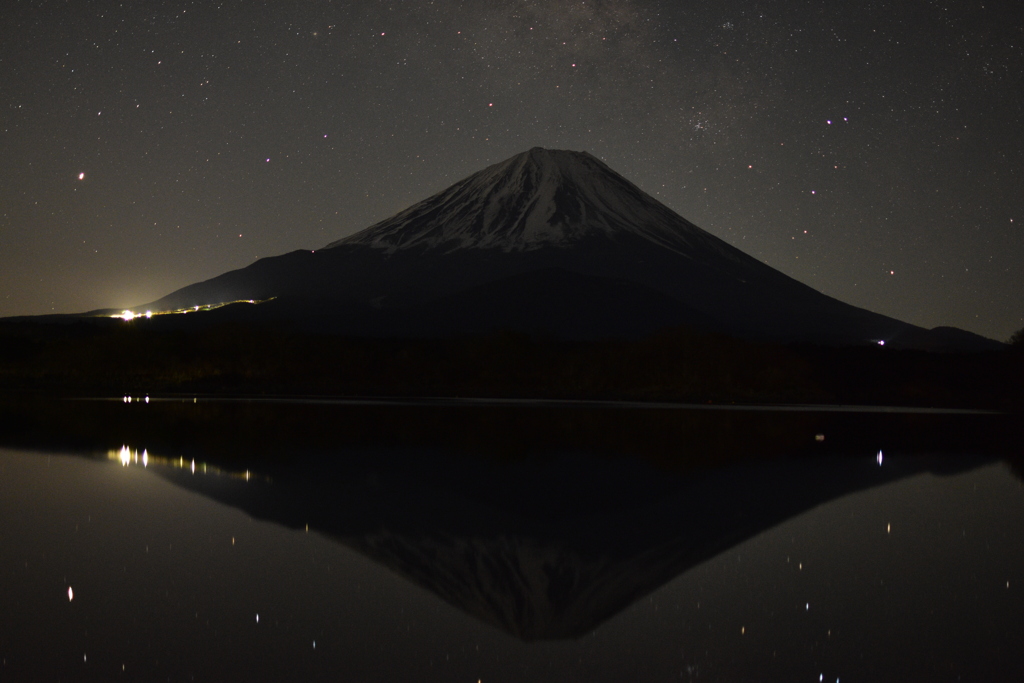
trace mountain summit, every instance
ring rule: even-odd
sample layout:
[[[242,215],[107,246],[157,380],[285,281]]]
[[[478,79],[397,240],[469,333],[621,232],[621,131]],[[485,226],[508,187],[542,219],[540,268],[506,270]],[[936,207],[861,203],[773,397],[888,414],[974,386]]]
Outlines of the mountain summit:
[[[692,247],[718,249],[726,245],[680,217],[588,153],[534,148],[475,174],[388,219],[351,236],[329,244],[327,248],[356,244],[393,251],[411,248],[436,249],[443,251],[466,248],[496,248],[506,252],[535,250],[547,247],[567,248],[589,237],[629,233],[684,254]]]
[[[587,153],[535,148],[475,173],[390,218],[315,251],[299,251],[259,260],[247,267],[184,288],[144,307],[156,312],[193,309],[230,301],[274,299],[251,316],[365,336],[442,337],[507,330],[564,338],[636,337],[679,326],[754,338],[843,344],[890,343],[929,347],[938,336],[912,325],[842,303],[794,280],[698,228]],[[982,338],[958,331],[944,331],[940,346],[970,346]]]

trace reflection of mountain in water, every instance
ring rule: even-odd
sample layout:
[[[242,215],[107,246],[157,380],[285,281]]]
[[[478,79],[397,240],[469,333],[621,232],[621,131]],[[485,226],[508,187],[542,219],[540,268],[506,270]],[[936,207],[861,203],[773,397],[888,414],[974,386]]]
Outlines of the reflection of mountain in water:
[[[260,518],[297,528],[308,527],[359,551],[457,607],[524,640],[568,638],[583,634],[684,571],[793,516],[844,495],[934,468],[936,461],[901,455],[943,452],[984,453],[993,458],[1019,452],[1020,428],[1012,417],[658,409],[620,410],[605,408],[415,404],[393,405],[199,400],[145,404],[113,402],[56,402],[0,404],[0,444],[39,449],[114,452],[124,444],[176,459],[184,468],[151,468],[179,484]],[[231,471],[252,470],[273,480],[202,476],[189,468],[192,458]],[[881,467],[873,459],[879,446],[888,454]]]
[[[180,485],[241,508],[253,516],[297,527],[306,525],[355,549],[432,592],[453,605],[524,640],[571,638],[586,634],[607,619],[690,568],[787,519],[840,496],[924,471],[925,463],[915,460],[880,467],[869,458],[789,461],[734,467],[698,476],[677,477],[636,464],[604,459],[564,459],[557,462],[483,466],[445,460],[426,466],[421,455],[379,459],[371,466],[323,467],[275,479],[275,483],[255,488],[172,472],[163,473]]]

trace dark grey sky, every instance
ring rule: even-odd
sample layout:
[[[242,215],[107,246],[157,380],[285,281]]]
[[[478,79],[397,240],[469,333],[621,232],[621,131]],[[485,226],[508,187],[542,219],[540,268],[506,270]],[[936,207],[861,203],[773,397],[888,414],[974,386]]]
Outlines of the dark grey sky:
[[[1003,340],[1024,323],[1024,12],[1018,2],[727,0],[712,3],[644,1],[332,2],[21,2],[11,0],[0,15],[0,316],[131,306],[267,256],[323,245],[372,224],[484,167],[535,145],[589,151],[696,224],[799,280],[840,299],[924,326],[954,325]]]

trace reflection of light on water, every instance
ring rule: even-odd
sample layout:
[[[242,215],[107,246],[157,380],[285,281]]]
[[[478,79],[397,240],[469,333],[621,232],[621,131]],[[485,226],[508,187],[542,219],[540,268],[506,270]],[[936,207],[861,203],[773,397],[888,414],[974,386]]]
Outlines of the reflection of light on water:
[[[138,450],[133,450],[126,446],[122,446],[115,456],[115,451],[109,451],[107,456],[112,459],[116,458],[120,460],[123,467],[133,463],[138,464],[140,460]],[[141,459],[143,467],[147,467],[149,458],[148,451],[144,448]]]
[[[141,459],[139,451],[128,446],[123,446],[118,450],[109,450],[107,454],[109,460],[117,460],[124,467],[141,464],[145,469],[151,464],[179,469],[188,469],[193,476],[197,473],[208,475],[225,476],[250,481],[255,477],[251,471],[237,472],[229,472],[203,462],[198,463],[193,459],[186,461],[183,457],[169,458],[158,456],[151,456],[145,448],[142,452]]]

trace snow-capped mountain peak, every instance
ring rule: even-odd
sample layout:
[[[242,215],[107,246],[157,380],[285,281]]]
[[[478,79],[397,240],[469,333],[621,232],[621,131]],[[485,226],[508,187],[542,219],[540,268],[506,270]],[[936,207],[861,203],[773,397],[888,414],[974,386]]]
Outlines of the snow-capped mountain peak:
[[[483,170],[381,222],[314,252],[303,250],[259,260],[248,267],[185,287],[143,308],[162,311],[196,309],[218,302],[281,299],[267,314],[305,322],[322,314],[346,334],[427,337],[509,330],[569,338],[637,337],[675,326],[745,337],[847,344],[891,343],[957,347],[906,323],[842,303],[804,285],[695,226],[587,153],[534,148]]]
[[[611,236],[626,231],[685,254],[696,242],[719,251],[726,245],[679,216],[588,153],[536,147],[476,173],[388,219],[348,237],[329,244],[327,248],[356,243],[393,252],[409,248],[451,251],[466,248],[498,249],[506,252],[529,251],[544,247],[568,247],[586,237],[597,235]]]

